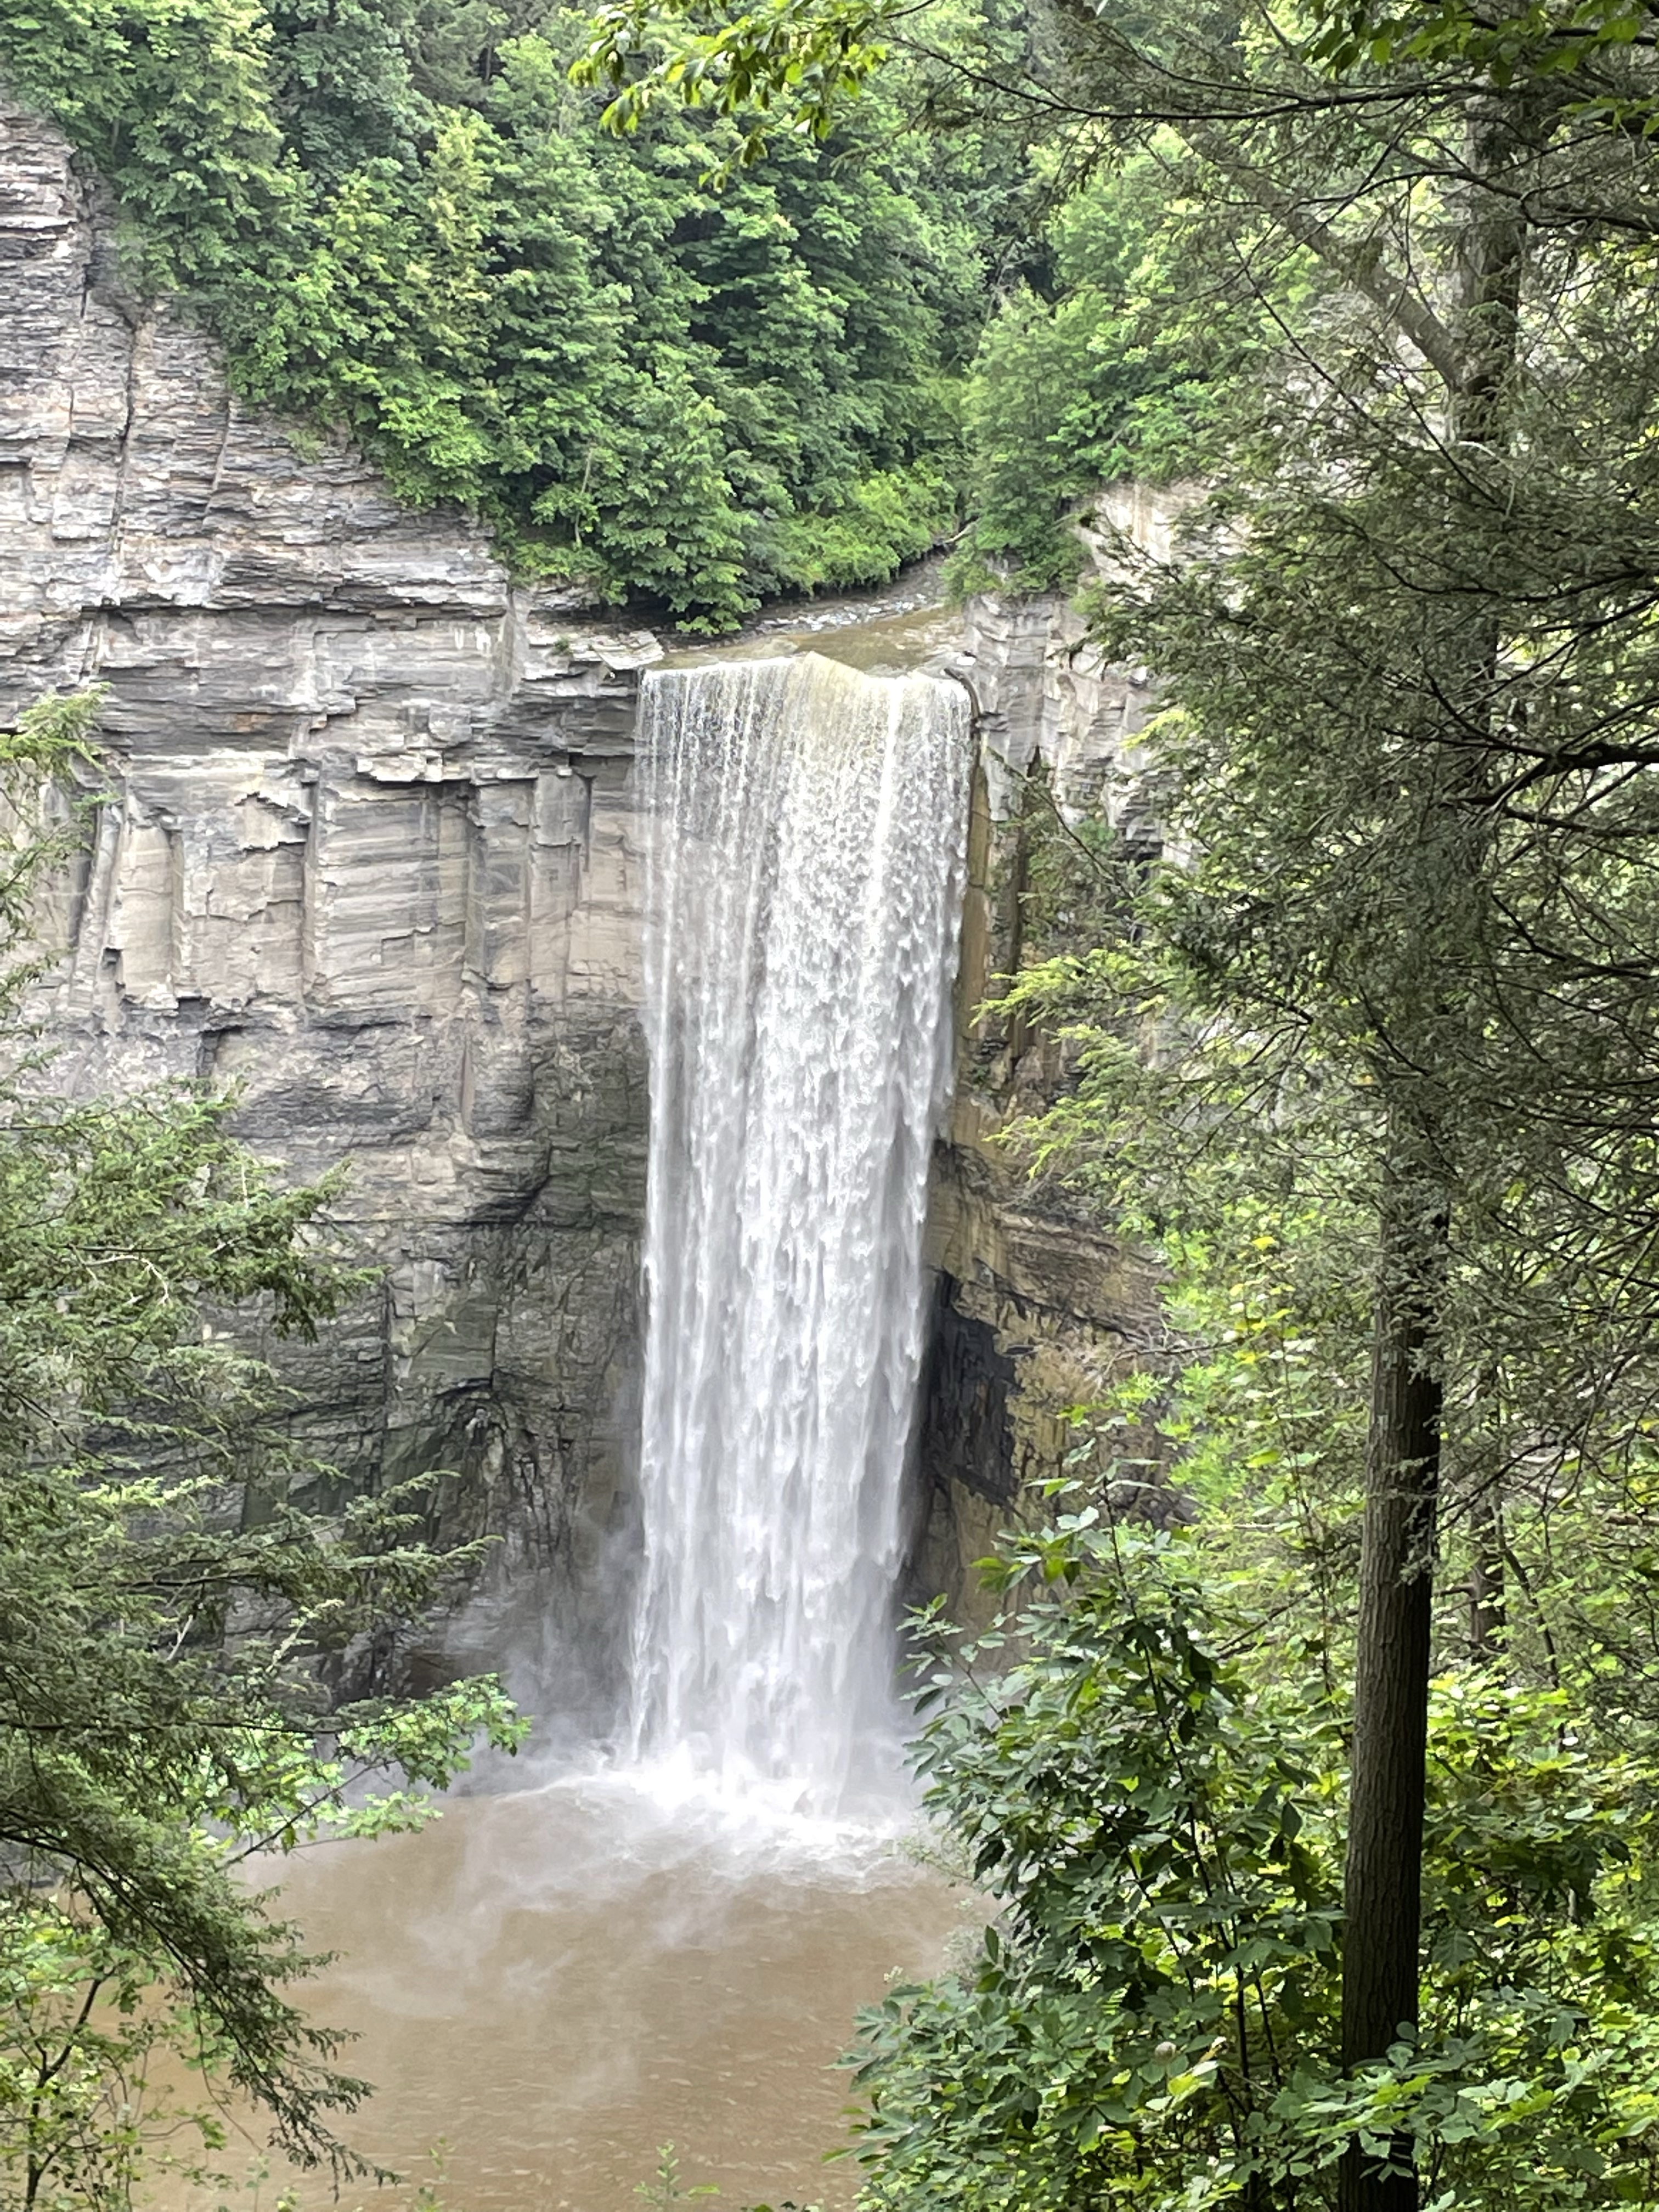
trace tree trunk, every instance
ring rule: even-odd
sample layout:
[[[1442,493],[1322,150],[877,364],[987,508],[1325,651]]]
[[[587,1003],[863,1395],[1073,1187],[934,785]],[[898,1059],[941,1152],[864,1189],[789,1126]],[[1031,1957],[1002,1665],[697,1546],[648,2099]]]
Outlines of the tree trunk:
[[[1469,1581],[1471,1644],[1477,1659],[1490,1661],[1498,1657],[1507,1637],[1507,1602],[1501,1498],[1495,1480],[1482,1488],[1470,1510],[1471,1566]]]
[[[1435,1133],[1413,1121],[1395,1094],[1381,1207],[1362,1551],[1343,1952],[1342,2063],[1348,2072],[1376,2061],[1419,2020],[1422,1856],[1436,1531],[1443,1397],[1436,1328],[1448,1259],[1449,1219]],[[1502,452],[1509,392],[1517,360],[1525,224],[1514,196],[1480,188],[1513,165],[1521,149],[1514,112],[1501,100],[1485,100],[1470,118],[1468,216],[1460,232],[1459,298],[1446,434],[1452,447]],[[1468,738],[1491,722],[1501,680],[1499,623],[1484,609],[1473,627],[1445,635],[1442,698],[1452,711],[1438,752],[1425,830],[1443,832],[1450,907],[1470,892],[1479,872],[1480,800],[1487,765]],[[1409,2138],[1395,2138],[1387,2172],[1352,2142],[1340,2170],[1339,2212],[1416,2212],[1420,2199]]]
[[[1382,1211],[1370,1395],[1345,1902],[1341,2059],[1348,2070],[1380,2058],[1418,2019],[1422,1849],[1435,1534],[1440,1470],[1443,1384],[1435,1360],[1434,1320],[1443,1271],[1447,1222],[1443,1206],[1430,1185],[1391,1164]],[[1340,2212],[1415,2212],[1419,2193],[1413,2172],[1380,2173],[1354,2142],[1340,2172]],[[1410,2166],[1409,2143],[1396,2143],[1394,2161]]]

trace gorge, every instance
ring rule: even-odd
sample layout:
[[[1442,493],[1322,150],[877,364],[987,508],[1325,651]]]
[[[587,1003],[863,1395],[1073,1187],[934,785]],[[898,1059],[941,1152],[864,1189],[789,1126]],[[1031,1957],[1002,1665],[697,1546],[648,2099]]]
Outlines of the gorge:
[[[346,444],[316,443],[233,398],[211,344],[165,304],[142,304],[122,288],[109,218],[56,130],[13,101],[0,110],[0,330],[14,370],[0,398],[0,542],[9,577],[1,682],[12,708],[52,687],[107,686],[102,726],[118,803],[101,810],[97,842],[51,921],[72,947],[47,1007],[65,1083],[85,1091],[182,1077],[238,1085],[246,1136],[307,1176],[350,1161],[338,1217],[382,1273],[378,1289],[317,1346],[269,1344],[322,1455],[371,1484],[432,1464],[454,1469],[440,1515],[446,1534],[505,1540],[483,1588],[418,1663],[453,1668],[534,1644],[554,1618],[574,1698],[615,1697],[627,1664],[605,1565],[634,1515],[647,1121],[641,960],[644,860],[633,732],[642,672],[661,660],[659,639],[594,615],[574,591],[514,585],[476,527],[398,504]],[[946,1318],[931,1341],[963,1382],[933,1399],[914,1587],[955,1587],[1021,1482],[1054,1463],[1050,1418],[1132,1329],[1145,1291],[1113,1249],[1025,1197],[981,1142],[1000,1109],[970,1081],[958,1085],[953,1141],[933,1157],[927,1249]],[[1080,653],[1062,606],[974,605],[953,647],[977,701],[989,796],[977,814],[958,1026],[1008,954],[1022,777],[1036,765],[1066,794],[1136,809],[1134,735],[1152,697],[1145,679]],[[1000,1346],[1041,1374],[1029,1422],[1011,1425]]]
[[[39,2212],[308,2212],[393,2183],[409,2212],[615,2212],[715,2187],[747,2212],[1575,2212],[1659,2203],[1659,17],[1653,0],[1097,8],[1040,0],[0,0],[0,2199]]]

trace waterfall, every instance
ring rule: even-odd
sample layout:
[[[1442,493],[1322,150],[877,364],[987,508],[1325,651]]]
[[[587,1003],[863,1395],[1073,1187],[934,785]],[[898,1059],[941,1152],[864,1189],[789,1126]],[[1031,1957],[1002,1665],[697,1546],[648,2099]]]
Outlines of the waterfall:
[[[641,767],[652,837],[647,873],[647,1013],[652,1127],[645,1271],[648,1311],[641,1462],[644,1553],[633,1644],[634,1750],[642,1760],[673,1759],[730,1788],[781,1784],[792,1802],[828,1812],[854,1802],[894,1726],[892,1606],[902,1542],[902,1478],[922,1344],[922,1240],[930,1149],[948,1100],[952,1045],[949,1013],[964,860],[970,714],[959,686],[922,676],[879,679],[811,653],[653,673],[641,702]]]

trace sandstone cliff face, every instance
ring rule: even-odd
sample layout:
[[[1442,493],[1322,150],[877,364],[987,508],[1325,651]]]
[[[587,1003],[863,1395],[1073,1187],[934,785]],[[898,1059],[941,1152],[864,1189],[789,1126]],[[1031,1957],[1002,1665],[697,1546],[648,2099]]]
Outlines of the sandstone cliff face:
[[[599,623],[567,597],[514,588],[479,531],[456,513],[410,514],[344,443],[305,440],[232,398],[212,346],[173,313],[139,306],[119,283],[107,223],[55,130],[0,100],[0,710],[56,687],[105,684],[112,801],[54,920],[65,955],[50,993],[60,1083],[89,1089],[198,1075],[240,1085],[244,1135],[305,1176],[349,1159],[345,1214],[385,1285],[318,1352],[285,1356],[317,1439],[356,1475],[458,1469],[452,1524],[507,1531],[514,1554],[580,1565],[598,1542],[628,1449],[647,1105],[637,1023],[640,866],[629,771],[635,695],[655,640]]]
[[[987,595],[969,603],[967,643],[993,821],[1014,823],[1023,811],[1025,782],[1035,774],[1043,777],[1062,811],[1098,808],[1128,845],[1155,852],[1164,842],[1157,787],[1139,737],[1157,703],[1152,672],[1109,662],[1088,640],[1086,622],[1067,597],[1001,598]],[[1174,525],[1188,495],[1128,483],[1109,487],[1099,496],[1096,514],[1102,528],[1081,530],[1096,574],[1110,575],[1112,533],[1120,532],[1156,557],[1168,559]]]

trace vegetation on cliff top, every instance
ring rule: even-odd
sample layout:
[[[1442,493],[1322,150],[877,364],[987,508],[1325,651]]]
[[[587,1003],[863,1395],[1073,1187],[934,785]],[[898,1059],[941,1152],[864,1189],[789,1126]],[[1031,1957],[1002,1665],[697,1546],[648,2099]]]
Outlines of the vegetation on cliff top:
[[[1006,130],[938,138],[900,128],[921,81],[887,84],[825,146],[794,137],[764,167],[709,184],[738,145],[732,122],[668,109],[623,139],[599,126],[603,97],[570,84],[583,19],[548,0],[3,0],[0,70],[55,117],[118,196],[136,281],[174,290],[222,337],[241,393],[357,438],[409,501],[456,500],[483,514],[522,571],[580,581],[611,599],[641,592],[693,626],[726,627],[767,592],[879,580],[951,529],[960,489],[959,385],[1021,170]]]
[[[190,151],[162,37],[198,13],[33,9],[34,77],[227,334],[250,386],[349,421],[420,495],[476,500],[544,570],[656,592],[717,622],[867,526],[895,556],[919,484],[944,483],[940,364],[961,368],[1004,220],[1022,104],[1052,125],[1031,170],[1050,204],[979,343],[964,405],[974,515],[966,571],[1051,584],[1070,579],[1068,510],[1103,472],[1177,475],[1202,465],[1167,550],[1109,540],[1087,606],[1095,644],[1157,670],[1165,707],[1144,743],[1166,774],[1179,865],[1115,852],[1101,823],[1073,824],[1067,945],[1012,994],[1069,1043],[1076,1078],[1042,1121],[1023,1132],[1072,1200],[1162,1250],[1170,1272],[1164,1355],[1077,1416],[1104,1494],[1009,1542],[1008,1616],[975,1652],[952,1652],[924,1751],[935,1802],[1000,1905],[969,1972],[896,1993],[867,2026],[869,2201],[879,2212],[1565,2212],[1659,2191],[1659,86],[1645,9],[1543,4],[1522,12],[1365,3],[1243,15],[1175,0],[1128,18],[1066,0],[1003,47],[964,18],[896,78],[882,49],[921,48],[912,10],[870,0],[620,0],[605,11],[589,72],[639,128],[613,143],[568,85],[575,46],[554,21],[336,9],[240,17]],[[955,59],[963,135],[900,155],[879,141],[882,102]],[[933,210],[962,256],[869,266],[873,209]],[[860,383],[854,308],[899,333],[902,374]],[[1150,1486],[1194,1517],[1185,1534],[1139,1531],[1124,1508]],[[953,231],[934,195],[954,160],[982,196]],[[556,355],[558,273],[580,266],[571,350]],[[110,89],[70,66],[112,24]]]
[[[1002,1558],[1015,1602],[991,1639],[940,1670],[945,1706],[925,1747],[937,1807],[1003,1906],[972,1972],[894,1997],[868,2032],[872,2203],[1021,2212],[1099,2205],[1376,2212],[1653,2203],[1659,2184],[1655,1482],[1659,1421],[1659,880],[1656,877],[1659,362],[1659,76],[1648,8],[1104,9],[1060,0],[995,94],[1043,106],[1087,182],[1059,226],[1077,278],[1116,258],[1074,340],[1066,301],[993,326],[1008,499],[981,521],[1036,574],[1014,507],[1022,442],[1046,526],[1079,483],[1066,470],[1147,300],[1182,337],[1127,411],[1146,454],[1166,398],[1203,470],[1164,547],[1112,534],[1086,608],[1096,647],[1159,672],[1164,709],[1146,737],[1177,836],[1165,866],[1073,839],[1101,864],[1067,911],[1071,948],[1017,986],[1018,1012],[1070,1040],[1076,1082],[1028,1136],[1039,1165],[1170,1262],[1167,1356],[1080,1417],[1107,1489]],[[629,40],[648,0],[616,0],[592,57],[628,117],[685,82],[766,139],[793,113],[816,127],[914,21],[869,0],[785,0],[744,13],[678,0],[667,71]],[[1190,1534],[1143,1542],[1121,1518],[1160,1480],[1185,1495]]]

